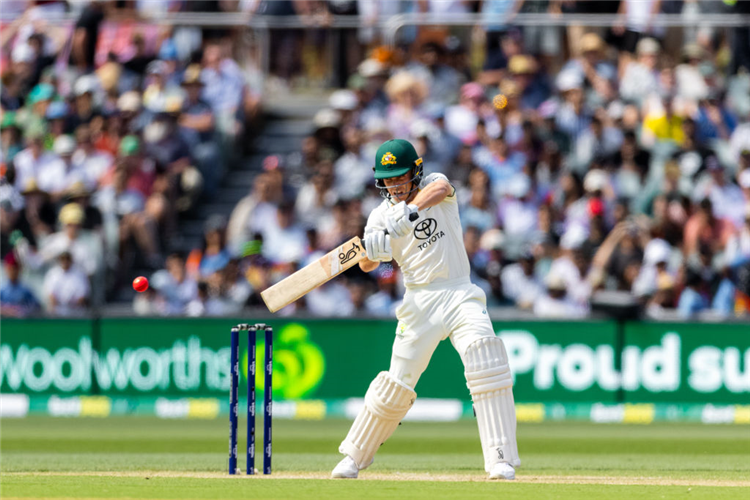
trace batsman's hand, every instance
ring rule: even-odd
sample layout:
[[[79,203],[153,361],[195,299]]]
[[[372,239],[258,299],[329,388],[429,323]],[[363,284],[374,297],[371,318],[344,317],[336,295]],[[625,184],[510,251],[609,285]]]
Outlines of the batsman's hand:
[[[392,207],[387,211],[385,219],[387,233],[396,238],[399,238],[408,235],[413,229],[413,225],[412,221],[418,219],[418,209],[416,205],[407,205],[402,201]]]
[[[390,236],[381,231],[373,231],[364,235],[364,243],[368,260],[379,262],[389,262],[393,259],[392,254]]]

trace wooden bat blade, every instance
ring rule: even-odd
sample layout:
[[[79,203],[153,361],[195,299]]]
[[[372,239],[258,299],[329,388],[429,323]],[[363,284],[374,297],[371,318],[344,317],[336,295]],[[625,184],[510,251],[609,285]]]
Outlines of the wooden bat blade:
[[[304,295],[360,262],[367,255],[360,238],[355,236],[337,248],[260,293],[270,312],[275,312],[297,300]]]

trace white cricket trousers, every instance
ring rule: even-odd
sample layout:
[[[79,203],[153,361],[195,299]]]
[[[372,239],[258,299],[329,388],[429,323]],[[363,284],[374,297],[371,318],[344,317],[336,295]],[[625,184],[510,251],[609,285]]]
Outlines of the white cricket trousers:
[[[481,338],[495,335],[486,307],[486,297],[483,291],[466,277],[461,279],[418,287],[407,288],[402,305],[396,311],[398,322],[393,348],[389,373],[413,389],[426,368],[439,342],[449,337],[465,365],[465,355],[467,347],[473,342]]]

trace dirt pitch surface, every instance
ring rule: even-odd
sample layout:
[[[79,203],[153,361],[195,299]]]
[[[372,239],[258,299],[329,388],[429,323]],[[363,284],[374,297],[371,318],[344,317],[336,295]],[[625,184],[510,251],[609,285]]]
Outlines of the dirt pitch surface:
[[[583,484],[618,485],[684,486],[737,487],[750,488],[750,480],[688,479],[678,479],[666,477],[643,477],[560,475],[526,475],[519,472],[515,483],[548,484]],[[5,475],[18,476],[50,476],[117,477],[153,479],[154,478],[189,478],[238,480],[303,479],[330,480],[330,474],[323,472],[286,472],[269,475],[258,474],[254,475],[239,474],[234,476],[215,472],[179,472],[167,471],[111,472],[43,472],[11,473]],[[485,475],[414,473],[373,473],[363,472],[357,481],[427,481],[450,482],[497,482],[488,479]]]

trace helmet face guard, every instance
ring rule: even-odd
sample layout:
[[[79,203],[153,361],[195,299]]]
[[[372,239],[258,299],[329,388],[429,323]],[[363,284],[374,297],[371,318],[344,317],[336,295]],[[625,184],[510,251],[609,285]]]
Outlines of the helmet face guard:
[[[388,189],[403,186],[409,183],[413,183],[412,188],[405,194],[407,199],[411,194],[419,189],[419,185],[422,179],[423,171],[422,159],[420,158],[415,162],[415,166],[410,171],[412,174],[412,178],[400,184],[389,186],[385,185],[384,179],[375,179],[375,185],[379,190],[381,196],[393,204],[394,202],[393,198]]]

